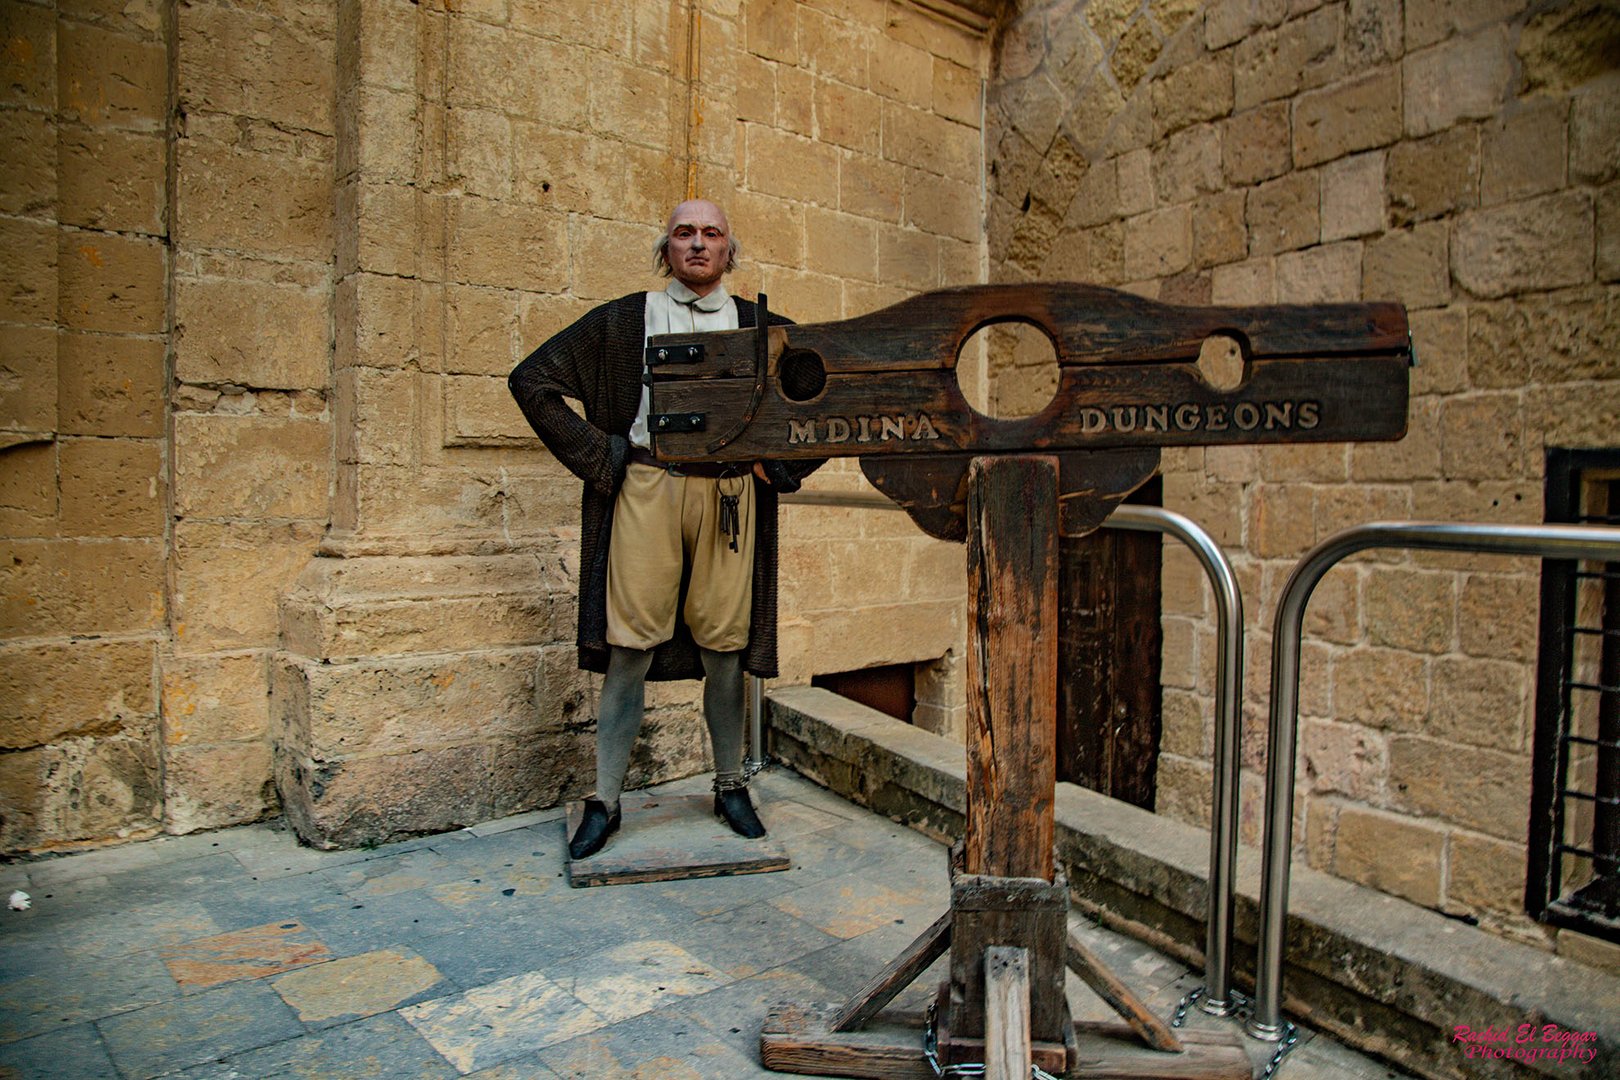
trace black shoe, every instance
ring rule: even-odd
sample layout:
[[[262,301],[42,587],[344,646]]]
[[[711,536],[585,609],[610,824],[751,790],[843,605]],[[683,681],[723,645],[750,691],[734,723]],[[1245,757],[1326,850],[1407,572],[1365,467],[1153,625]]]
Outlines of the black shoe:
[[[577,860],[588,858],[600,850],[612,834],[618,830],[621,822],[621,810],[616,807],[610,816],[604,803],[595,799],[586,799],[584,805],[584,814],[580,825],[569,843],[569,852],[572,859]]]
[[[766,829],[754,810],[746,788],[734,788],[715,793],[714,813],[724,820],[735,833],[747,839],[756,839],[766,835]]]

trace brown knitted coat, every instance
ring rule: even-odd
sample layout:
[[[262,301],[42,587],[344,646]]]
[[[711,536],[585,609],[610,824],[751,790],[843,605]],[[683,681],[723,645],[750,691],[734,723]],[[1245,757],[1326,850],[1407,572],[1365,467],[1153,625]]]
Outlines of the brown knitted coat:
[[[608,659],[606,604],[607,562],[616,492],[623,479],[629,447],[628,433],[639,406],[643,365],[645,292],[637,292],[599,306],[539,346],[512,371],[508,386],[532,427],[558,460],[584,481],[581,502],[581,547],[577,642],[580,668],[603,673]],[[791,467],[767,462],[772,484],[755,480],[755,554],[750,639],[744,653],[745,669],[762,678],[778,674],[777,646],[778,492],[790,491],[821,462],[793,462]],[[684,624],[678,623],[674,639],[656,648],[648,677],[657,680],[703,677],[699,652]],[[736,298],[740,327],[754,327],[758,313],[754,303]],[[584,406],[583,420],[563,399],[575,399]],[[790,321],[772,314],[772,323]]]

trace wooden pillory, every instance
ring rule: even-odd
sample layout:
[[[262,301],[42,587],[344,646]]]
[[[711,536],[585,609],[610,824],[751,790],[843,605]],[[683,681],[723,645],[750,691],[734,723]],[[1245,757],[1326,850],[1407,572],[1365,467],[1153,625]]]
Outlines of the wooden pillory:
[[[1051,1074],[1088,1077],[1248,1077],[1250,1067],[1234,1033],[1177,1036],[1067,930],[1068,890],[1054,858],[1058,538],[1094,531],[1125,496],[1153,475],[1162,446],[1394,439],[1404,435],[1411,350],[1404,309],[1394,303],[1187,309],[1093,286],[1047,285],[966,287],[925,294],[872,314],[843,322],[655,338],[648,344],[655,453],[666,462],[860,457],[863,473],[931,535],[968,544],[968,721],[965,836],[951,854],[951,908],[841,1007],[780,1004],[767,1017],[761,1041],[763,1064],[772,1070],[852,1077],[932,1077],[938,1068],[983,1063],[987,1077],[1029,1077],[1032,1064]],[[1053,343],[1061,374],[1053,401],[1035,416],[999,421],[973,411],[955,381],[962,343],[987,324],[1017,321],[1037,325]],[[950,970],[925,1025],[882,1010],[948,949]],[[1074,1024],[1064,992],[1065,970],[1074,969],[1124,1020],[1124,1025]],[[1211,335],[1234,338],[1244,355],[1241,377],[1227,386],[1198,362]]]

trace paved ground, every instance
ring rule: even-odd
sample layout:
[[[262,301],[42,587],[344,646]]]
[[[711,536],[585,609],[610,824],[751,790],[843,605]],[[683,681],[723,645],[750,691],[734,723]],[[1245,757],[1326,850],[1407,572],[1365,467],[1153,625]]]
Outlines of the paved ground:
[[[665,1080],[777,1076],[758,1067],[757,1029],[773,1001],[842,1001],[947,907],[946,855],[940,845],[775,769],[755,781],[765,819],[793,857],[790,871],[744,877],[572,889],[565,882],[561,811],[544,812],[371,850],[323,853],[301,847],[275,823],[0,867],[0,888],[32,894],[29,912],[0,911],[0,1077],[327,1077],[633,1078]],[[1139,944],[1080,921],[1082,936],[1127,982],[1167,1017],[1197,977]],[[1284,1079],[1379,1080],[1399,1075],[1309,1032],[1279,1072]],[[1078,1016],[1104,1018],[1108,1011],[1071,976],[1071,998]],[[937,967],[896,1004],[918,1007],[942,978]],[[703,779],[660,788],[672,794],[705,790]],[[1252,1043],[1258,1075],[1270,1048]],[[1194,1024],[1230,1024],[1194,1013]]]

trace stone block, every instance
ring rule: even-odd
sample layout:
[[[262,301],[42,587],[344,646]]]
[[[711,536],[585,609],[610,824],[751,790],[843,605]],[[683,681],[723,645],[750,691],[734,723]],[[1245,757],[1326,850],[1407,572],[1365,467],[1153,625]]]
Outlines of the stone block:
[[[1228,183],[1236,186],[1252,184],[1278,176],[1290,170],[1292,142],[1290,130],[1290,110],[1287,102],[1275,102],[1243,111],[1221,122],[1221,144],[1223,173]]]
[[[447,144],[445,153],[450,179],[458,181],[465,193],[491,199],[505,199],[512,193],[514,177],[514,123],[503,113],[489,109],[459,108],[448,111],[445,122]],[[410,173],[399,173],[399,179],[409,181]]]
[[[981,154],[981,135],[977,128],[893,102],[885,102],[882,111],[883,157],[887,160],[918,168],[964,183],[978,183]],[[819,162],[813,158],[806,166],[818,169]]]
[[[1241,192],[1228,192],[1208,197],[1195,203],[1192,208],[1192,258],[1194,266],[1201,269],[1242,260],[1247,254],[1248,235],[1245,220],[1245,198]]]
[[[324,388],[329,380],[332,315],[327,290],[251,280],[181,277],[175,280],[175,377],[181,381],[205,385],[229,383],[255,388],[286,389]]]
[[[52,9],[32,5],[12,4],[0,11],[0,33],[9,44],[6,85],[0,99],[7,105],[49,112],[59,107],[56,77],[58,63],[56,16]]]
[[[164,401],[166,385],[164,345],[161,339],[64,333],[58,338],[59,424],[63,434],[115,436],[158,436],[164,432]]]
[[[162,707],[164,744],[172,748],[264,739],[268,728],[266,656],[262,651],[236,653],[164,656],[161,660],[163,696]]]
[[[331,161],[254,152],[208,138],[194,137],[178,139],[175,150],[177,162],[176,184],[178,204],[186,209],[173,224],[174,240],[183,247],[219,248],[241,253],[268,256],[279,262],[290,259],[326,263],[333,251],[333,173]]]
[[[1481,169],[1480,187],[1482,204],[1488,206],[1553,192],[1565,186],[1567,151],[1566,118],[1570,110],[1566,101],[1537,101],[1514,114],[1496,117],[1482,126]]]
[[[319,544],[324,524],[296,522],[283,524],[179,522],[174,526],[173,552],[175,648],[190,652],[266,647],[275,643],[278,626],[277,603]]]
[[[1289,5],[1282,0],[1216,0],[1205,8],[1203,29],[1205,45],[1212,50],[1218,50],[1244,40],[1261,28],[1276,26],[1287,17]]]
[[[1443,130],[1465,120],[1491,117],[1499,110],[1511,89],[1514,73],[1505,27],[1491,26],[1469,36],[1452,39],[1433,48],[1407,56],[1403,64],[1404,124],[1406,134],[1419,137]]]
[[[275,780],[285,815],[304,843],[325,850],[373,845],[421,834],[434,833],[474,824],[491,817],[491,746],[481,743],[406,754],[321,763],[295,759],[279,747],[275,751]]]
[[[1371,152],[1341,159],[1323,167],[1321,174],[1321,217],[1322,241],[1327,242],[1358,237],[1382,231],[1385,227],[1385,153]]]
[[[39,441],[19,443],[0,449],[0,533],[12,537],[55,537],[58,533],[58,472],[56,444],[47,438]]]
[[[1436,659],[1432,668],[1433,706],[1423,732],[1437,738],[1472,746],[1485,746],[1513,752],[1525,747],[1532,677],[1524,665],[1494,660],[1449,656]]]
[[[591,59],[583,84],[588,102],[588,129],[610,139],[640,145],[659,152],[670,152],[673,135],[684,123],[684,94],[676,93],[668,69],[664,67],[650,68],[622,63],[608,54],[599,54]],[[547,97],[575,95],[558,95],[548,86]],[[550,82],[551,73],[543,73],[542,78]]]
[[[1470,305],[1468,316],[1468,375],[1474,384],[1483,388],[1511,388],[1531,384],[1602,380],[1611,358],[1600,344],[1616,331],[1620,313],[1604,289],[1585,289],[1522,297],[1498,303]]]
[[[1301,251],[1287,251],[1277,255],[1275,267],[1277,301],[1283,303],[1312,303],[1353,302],[1360,299],[1363,273],[1363,245],[1355,240],[1308,248]]]
[[[1159,205],[1184,203],[1201,196],[1221,191],[1225,186],[1222,173],[1222,152],[1219,128],[1212,124],[1203,124],[1181,130],[1167,138],[1153,154],[1152,165],[1156,198]]]
[[[1460,391],[1467,383],[1467,309],[1454,305],[1443,309],[1420,310],[1409,313],[1409,325],[1418,362],[1412,373],[1411,391],[1414,396]]]
[[[162,241],[109,233],[61,230],[56,268],[59,276],[58,311],[62,325],[70,329],[122,333],[160,333],[165,327],[166,250]]]
[[[1620,280],[1620,183],[1611,183],[1595,194],[1596,238],[1595,268],[1598,279],[1605,282]]]
[[[1620,80],[1610,78],[1592,84],[1573,96],[1569,118],[1568,142],[1569,150],[1569,172],[1571,180],[1592,184],[1605,183],[1620,175]]]
[[[1183,205],[1150,212],[1125,222],[1123,273],[1130,279],[1162,277],[1177,273],[1191,265],[1193,240],[1192,217],[1190,207]]]
[[[1156,131],[1161,138],[1189,126],[1218,119],[1230,113],[1233,105],[1233,75],[1230,55],[1224,52],[1205,56],[1194,62],[1176,66],[1154,82],[1151,89]]]
[[[56,45],[58,106],[64,117],[91,127],[153,132],[162,130],[167,111],[168,91],[167,53],[163,41],[143,40],[88,23],[64,20],[58,24]]]
[[[55,163],[58,187],[58,219],[64,224],[86,228],[151,235],[163,234],[166,205],[166,149],[162,135],[64,126],[59,129]]]
[[[1331,670],[1333,713],[1337,720],[1386,731],[1413,732],[1420,730],[1429,711],[1428,662],[1420,656],[1390,648],[1358,648],[1334,658]],[[1375,601],[1369,596],[1367,605],[1370,610]]]
[[[330,134],[335,130],[336,6],[301,8],[297,19],[283,19],[215,4],[201,4],[188,8],[178,22],[178,93],[187,112],[215,112],[265,119],[290,128]]]
[[[749,8],[747,13],[745,39],[747,49],[755,55],[772,60],[796,63],[799,57],[798,42],[798,4],[790,0],[767,0]]]
[[[0,318],[9,323],[51,324],[57,321],[58,303],[58,231],[52,224],[16,218],[0,218],[0,244],[10,255],[0,272]]]
[[[882,149],[881,134],[882,99],[873,93],[831,81],[816,80],[813,90],[813,102],[817,124],[816,133],[820,140],[866,155],[879,155]]]
[[[1620,383],[1608,381],[1580,388],[1577,408],[1569,387],[1532,387],[1526,395],[1525,419],[1526,429],[1539,435],[1542,446],[1609,446],[1613,441],[1613,432],[1620,429]]]
[[[1337,875],[1428,907],[1438,906],[1441,898],[1441,880],[1446,833],[1432,823],[1415,821],[1402,816],[1348,806],[1339,811],[1332,871]]]
[[[1416,51],[1451,37],[1493,24],[1508,22],[1523,10],[1523,0],[1415,0],[1406,5],[1406,43],[1409,50]]]
[[[1428,222],[1409,230],[1390,232],[1368,241],[1364,251],[1361,295],[1370,300],[1393,299],[1404,303],[1409,310],[1442,306],[1451,301],[1451,285],[1448,258],[1448,229],[1443,222]]]
[[[9,852],[50,849],[82,841],[103,842],[136,838],[155,832],[161,807],[161,779],[157,752],[151,738],[145,734],[74,739],[59,745],[0,756],[0,792],[9,810],[0,826],[0,849]]]
[[[1247,197],[1246,217],[1250,234],[1250,255],[1266,255],[1316,244],[1320,238],[1320,192],[1318,175],[1314,172],[1294,172],[1251,189]]]
[[[1526,871],[1526,850],[1523,844],[1509,843],[1461,831],[1452,831],[1449,836],[1447,858],[1447,883],[1443,911],[1518,917],[1523,914]]]
[[[1445,402],[1441,412],[1441,451],[1443,475],[1452,480],[1505,480],[1525,476],[1526,430],[1523,406],[1518,397],[1510,393],[1493,393],[1462,398]]]
[[[1403,520],[1412,517],[1412,502],[1408,484],[1320,486],[1315,493],[1315,518],[1318,537],[1325,537],[1354,526],[1381,520]],[[1386,560],[1398,560],[1400,555],[1384,554]]]
[[[1526,20],[1515,44],[1523,90],[1532,94],[1543,93],[1557,94],[1580,86],[1597,77],[1613,70],[1615,50],[1620,34],[1612,9],[1600,0],[1585,0],[1550,10],[1537,11]]]
[[[1458,283],[1478,297],[1493,298],[1524,291],[1543,290],[1584,283],[1593,277],[1594,212],[1590,197],[1585,191],[1569,191],[1461,214],[1454,227],[1452,242],[1452,275]]]
[[[164,613],[164,560],[161,541],[142,539],[102,539],[94,540],[9,540],[0,556],[0,578],[5,584],[0,600],[0,634],[9,637],[142,633],[160,627]]]
[[[1466,125],[1447,130],[1424,139],[1402,141],[1388,151],[1387,193],[1392,224],[1400,226],[1445,215],[1479,205],[1480,140],[1477,125]]]
[[[334,366],[339,369],[351,366],[390,368],[403,367],[418,354],[417,333],[418,287],[414,281],[379,274],[357,273],[346,277],[336,285],[334,319],[337,329],[334,353]]]
[[[792,297],[791,316],[800,321],[810,322],[834,320],[843,317],[842,296],[842,281],[831,276],[781,268],[766,267],[761,274],[756,292],[764,292],[770,296]]]
[[[1389,791],[1391,799],[1398,808],[1462,825],[1504,840],[1523,843],[1527,834],[1530,799],[1530,762],[1527,756],[1459,745],[1419,736],[1402,735],[1391,738]]]
[[[653,276],[651,250],[660,230],[653,226],[595,219],[574,218],[568,222],[569,249],[574,251],[591,253],[591,257],[575,259],[572,269],[572,290],[575,295],[598,301],[617,298],[638,282],[650,289],[663,287],[664,281]]]
[[[64,535],[109,537],[114,536],[161,537],[166,525],[163,447],[158,440],[114,439],[67,439],[59,443],[60,523]]]
[[[448,264],[451,281],[535,292],[562,292],[569,284],[569,260],[562,255],[569,250],[565,219],[560,215],[538,208],[465,196],[449,202]],[[552,253],[552,257],[513,258],[513,252]]]
[[[1242,537],[1243,504],[1229,486],[1213,483],[1201,476],[1180,473],[1164,477],[1163,492],[1164,506],[1185,514],[1195,520],[1221,544],[1236,546]]]
[[[1256,455],[1255,479],[1262,479],[1274,483],[1344,483],[1349,477],[1348,463],[1350,447],[1342,444],[1315,444],[1301,443],[1230,449],[1246,449]],[[1206,464],[1217,447],[1211,447],[1206,450]]]
[[[15,216],[46,218],[52,217],[58,202],[58,186],[65,177],[59,176],[57,165],[57,126],[51,113],[8,108],[0,111],[0,151],[8,165],[0,180],[0,212]]]
[[[1214,267],[1211,274],[1211,303],[1224,305],[1265,304],[1275,303],[1275,265],[1271,258],[1261,258]]]
[[[150,729],[157,709],[154,687],[154,644],[149,641],[106,641],[86,640],[63,644],[10,644],[0,650],[0,748],[11,751],[49,745],[68,739],[104,736],[126,731],[142,733]]]
[[[838,81],[857,87],[865,87],[869,82],[868,69],[876,38],[872,27],[806,6],[798,12],[798,55],[795,59],[798,66],[807,67],[813,64],[820,70]],[[931,81],[932,57],[925,73]]]
[[[1324,6],[1272,29],[1261,30],[1247,35],[1236,46],[1234,53],[1234,107],[1242,111],[1264,102],[1292,97],[1301,87],[1318,85],[1332,72],[1341,35],[1340,13],[1332,7]]]
[[[758,125],[745,125],[744,156],[743,169],[747,187],[756,192],[830,207],[837,204],[839,188],[839,168],[837,152],[834,148]]]
[[[873,281],[877,275],[877,224],[869,220],[808,206],[805,210],[805,236],[807,244],[806,269],[814,272]]]
[[[1434,654],[1444,653],[1451,649],[1456,637],[1456,581],[1451,574],[1395,568],[1374,568],[1369,572],[1364,585],[1367,637],[1371,644]]]
[[[275,518],[325,519],[331,463],[330,425],[325,421],[244,416],[181,414],[175,418],[174,452],[175,513],[190,519]]]
[[[279,806],[273,781],[270,747],[264,740],[188,748],[170,748],[164,757],[164,829],[173,835],[248,823],[275,813]]]
[[[977,128],[981,125],[981,92],[983,81],[976,69],[943,58],[933,57],[932,62],[932,94],[930,99],[933,112],[950,120]]]
[[[937,288],[940,279],[939,248],[936,239],[930,235],[913,230],[885,227],[878,231],[878,279],[884,281],[919,290]]]
[[[53,433],[58,430],[57,369],[57,333],[52,327],[25,327],[9,326],[0,338],[0,431],[11,432]]]
[[[1537,620],[1539,589],[1535,578],[1523,575],[1483,574],[1468,574],[1463,580],[1458,606],[1460,646],[1467,655],[1528,663],[1536,658],[1538,647]]]
[[[548,124],[517,120],[512,123],[512,191],[519,200],[555,211],[578,213],[599,209],[606,210],[615,184],[612,177],[599,171],[607,150],[585,133],[560,129]]]
[[[1402,135],[1401,105],[1402,87],[1399,71],[1390,68],[1369,72],[1321,89],[1302,93],[1295,101],[1293,115],[1293,159],[1296,167],[1305,167],[1396,142]]]
[[[1327,722],[1307,719],[1301,723],[1299,737],[1301,759],[1303,770],[1298,782],[1313,794],[1335,794],[1363,801],[1374,801],[1382,790],[1387,767],[1383,737],[1358,724]]]
[[[445,428],[443,438],[445,446],[495,446],[528,444],[535,434],[512,397],[504,378],[485,376],[447,376],[441,379]]]
[[[1138,18],[1124,29],[1109,59],[1109,65],[1119,86],[1130,96],[1158,59],[1163,49],[1163,43],[1155,32],[1149,19]],[[1099,32],[1099,37],[1106,41],[1108,36]]]
[[[844,211],[886,223],[897,224],[901,219],[905,169],[903,165],[873,157],[849,155],[842,163],[838,179],[838,207]]]
[[[961,183],[918,170],[906,170],[905,224],[967,243],[977,244],[984,231],[978,186]],[[863,265],[855,263],[850,275],[859,278],[872,278],[876,262],[869,261]],[[809,240],[814,245],[814,235]]]

